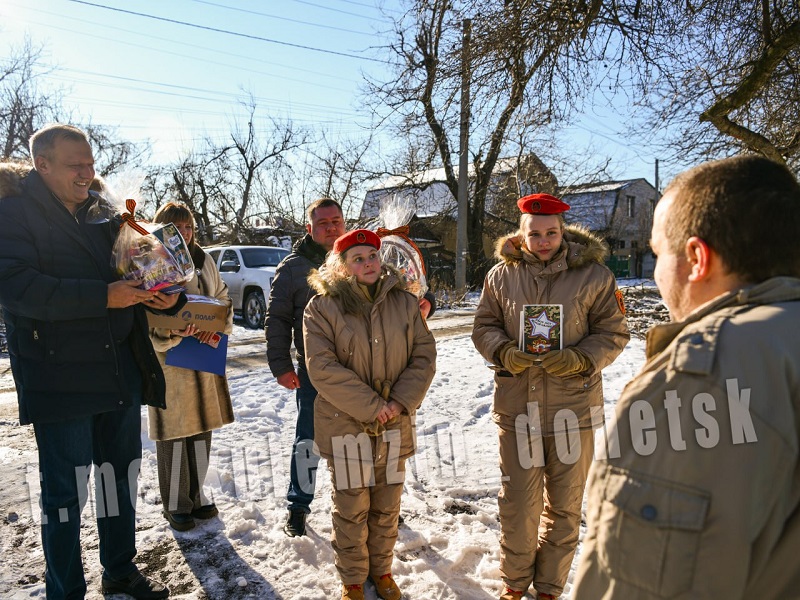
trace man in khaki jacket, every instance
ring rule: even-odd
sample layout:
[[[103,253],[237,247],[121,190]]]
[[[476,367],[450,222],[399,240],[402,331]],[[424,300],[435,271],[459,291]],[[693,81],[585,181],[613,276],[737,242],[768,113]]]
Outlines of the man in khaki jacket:
[[[742,156],[701,165],[677,177],[656,207],[651,244],[658,257],[655,279],[674,322],[653,328],[648,335],[646,365],[626,387],[617,405],[615,424],[607,430],[607,459],[594,464],[589,487],[588,527],[575,584],[575,599],[784,599],[800,597],[800,464],[797,459],[800,434],[800,270],[800,184],[785,167],[760,157]]]

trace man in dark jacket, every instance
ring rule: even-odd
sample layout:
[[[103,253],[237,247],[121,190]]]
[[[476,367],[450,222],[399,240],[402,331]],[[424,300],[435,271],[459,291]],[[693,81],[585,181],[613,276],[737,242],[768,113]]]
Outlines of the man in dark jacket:
[[[307,282],[308,272],[321,266],[337,238],[345,233],[345,222],[340,204],[329,198],[322,198],[312,203],[307,210],[307,233],[277,268],[270,294],[265,323],[267,346],[267,357],[270,369],[279,384],[290,390],[296,390],[297,410],[296,434],[291,458],[290,483],[287,495],[289,514],[283,531],[290,537],[302,536],[305,532],[305,520],[314,496],[316,468],[320,457],[313,451],[314,429],[314,400],[317,394],[308,377],[305,363],[302,324],[304,310],[313,293]],[[290,352],[293,340],[296,349],[297,367],[295,371]]]
[[[86,212],[101,199],[89,187],[95,177],[93,152],[84,131],[67,125],[52,125],[35,132],[30,141],[34,170],[0,166],[0,299],[7,328],[10,359],[18,397],[21,424],[32,423],[38,448],[41,476],[42,540],[46,566],[45,578],[47,599],[83,598],[87,589],[81,560],[80,514],[87,497],[87,481],[90,465],[95,464],[100,561],[103,566],[102,585],[103,593],[126,593],[138,599],[167,598],[168,588],[143,576],[135,565],[135,506],[137,466],[141,458],[140,403],[164,407],[165,380],[148,338],[144,306],[173,314],[186,299],[139,289],[137,281],[120,281],[111,263],[111,250],[120,223],[90,224]]]

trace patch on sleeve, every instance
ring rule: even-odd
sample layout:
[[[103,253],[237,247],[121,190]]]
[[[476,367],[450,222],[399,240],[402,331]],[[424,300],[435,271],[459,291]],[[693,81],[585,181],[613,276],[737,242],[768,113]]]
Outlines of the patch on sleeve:
[[[617,301],[617,303],[622,314],[625,315],[626,313],[626,309],[624,304],[623,293],[618,288],[615,292],[615,296]]]

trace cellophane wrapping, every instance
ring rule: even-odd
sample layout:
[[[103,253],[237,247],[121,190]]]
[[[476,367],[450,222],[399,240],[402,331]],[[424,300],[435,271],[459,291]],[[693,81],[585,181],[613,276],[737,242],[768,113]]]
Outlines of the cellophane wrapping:
[[[405,280],[407,289],[422,299],[428,289],[422,257],[418,251],[401,235],[388,235],[382,238],[380,253],[382,262],[393,266],[401,273]],[[415,209],[410,201],[395,197],[383,204],[380,210],[379,219],[385,229],[393,230],[408,224],[413,216]]]
[[[154,224],[138,223],[150,233],[144,236],[125,222],[113,247],[112,258],[118,272],[123,279],[142,280],[142,289],[172,293],[185,290],[183,285],[192,279],[196,270],[186,244],[178,230],[172,223],[164,224]]]
[[[145,229],[144,233],[137,230],[132,224],[136,205],[142,203],[141,187],[144,176],[127,172],[119,175],[111,182],[100,182],[99,198],[88,211],[86,220],[96,224],[124,218],[112,251],[112,264],[123,279],[142,280],[142,289],[172,293],[185,290],[183,285],[194,277],[195,268],[185,241],[174,224],[152,224],[136,221],[135,225]]]

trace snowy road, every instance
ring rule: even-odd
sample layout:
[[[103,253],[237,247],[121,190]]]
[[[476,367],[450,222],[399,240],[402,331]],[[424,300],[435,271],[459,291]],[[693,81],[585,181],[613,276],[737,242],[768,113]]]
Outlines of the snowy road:
[[[136,560],[144,571],[168,583],[175,598],[227,600],[241,598],[319,600],[339,597],[339,582],[329,541],[331,531],[329,478],[323,462],[318,473],[318,484],[307,537],[290,539],[283,534],[289,453],[296,413],[293,393],[278,386],[265,364],[263,332],[236,327],[231,339],[228,374],[237,421],[214,433],[212,463],[207,484],[220,508],[220,518],[207,521],[187,533],[173,533],[161,515],[156,480],[154,443],[143,436],[144,452],[139,488],[137,538],[140,552]],[[490,600],[499,594],[499,534],[496,500],[499,483],[495,425],[490,420],[493,380],[470,340],[472,313],[441,313],[429,322],[438,346],[437,374],[418,416],[419,452],[408,467],[394,571],[397,581],[411,599]],[[16,400],[6,358],[0,358],[0,509],[2,517],[0,599],[44,598],[43,574],[44,563],[39,540],[37,497],[38,475],[32,429],[17,425]],[[607,408],[612,407],[621,389],[643,362],[643,342],[634,339],[617,361],[604,374]],[[100,599],[97,537],[91,500],[84,511],[82,536],[90,599]],[[375,600],[375,591],[367,585],[367,599]],[[146,428],[146,414],[143,410],[143,432]]]

